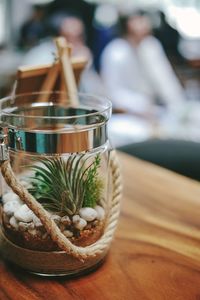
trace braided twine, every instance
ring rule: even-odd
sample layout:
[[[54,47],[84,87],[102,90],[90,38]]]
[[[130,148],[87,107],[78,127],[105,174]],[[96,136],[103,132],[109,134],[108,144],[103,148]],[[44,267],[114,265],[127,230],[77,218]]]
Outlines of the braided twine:
[[[111,151],[110,165],[112,176],[112,191],[111,205],[107,217],[104,233],[100,238],[100,239],[93,244],[85,247],[76,246],[62,233],[56,224],[53,220],[49,218],[47,211],[43,208],[41,204],[37,202],[33,196],[23,187],[17,179],[11,167],[9,160],[4,161],[1,165],[1,171],[4,178],[6,182],[11,188],[26,204],[35,214],[41,221],[53,241],[58,245],[60,249],[82,261],[90,257],[96,256],[102,253],[109,248],[117,224],[120,208],[120,202],[122,187],[119,166],[115,151]]]

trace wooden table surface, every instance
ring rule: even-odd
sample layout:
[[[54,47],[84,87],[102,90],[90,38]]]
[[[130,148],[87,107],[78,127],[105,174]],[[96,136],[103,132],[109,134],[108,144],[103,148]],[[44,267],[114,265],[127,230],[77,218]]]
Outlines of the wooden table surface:
[[[123,154],[119,154],[120,159],[123,170],[124,192],[120,222],[109,254],[106,261],[98,270],[83,277],[72,279],[63,278],[53,279],[38,277],[18,270],[0,261],[0,300],[36,300],[43,299],[47,300],[84,299],[107,300],[124,299],[143,300],[150,299],[155,300],[159,299],[180,300],[200,300],[200,184],[194,181],[153,165]]]

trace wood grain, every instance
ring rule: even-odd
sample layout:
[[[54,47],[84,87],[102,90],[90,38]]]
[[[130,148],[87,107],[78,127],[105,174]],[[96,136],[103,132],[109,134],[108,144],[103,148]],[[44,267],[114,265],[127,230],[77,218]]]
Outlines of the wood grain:
[[[6,264],[2,260],[0,264],[0,300],[37,300],[41,299],[56,300],[71,299],[124,300],[128,299],[141,300],[155,300],[159,299],[166,300],[200,300],[200,184],[169,171],[120,153],[120,159],[123,171],[124,187],[124,193],[121,216],[115,239],[113,243],[109,254],[103,265],[94,272],[79,278],[62,278],[54,279],[37,277],[26,273]]]

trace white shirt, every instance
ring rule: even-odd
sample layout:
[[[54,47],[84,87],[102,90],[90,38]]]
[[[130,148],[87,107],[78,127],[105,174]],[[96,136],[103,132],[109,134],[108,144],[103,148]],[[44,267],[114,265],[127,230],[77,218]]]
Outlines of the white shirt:
[[[175,75],[173,70],[158,40],[152,36],[148,36],[138,46],[134,48],[129,42],[124,39],[115,39],[106,47],[102,55],[101,68],[101,75],[105,85],[113,103],[117,108],[121,108],[131,112],[143,113],[148,110],[158,97],[163,103],[169,106],[182,102],[184,99],[184,95],[183,90],[178,80]]]

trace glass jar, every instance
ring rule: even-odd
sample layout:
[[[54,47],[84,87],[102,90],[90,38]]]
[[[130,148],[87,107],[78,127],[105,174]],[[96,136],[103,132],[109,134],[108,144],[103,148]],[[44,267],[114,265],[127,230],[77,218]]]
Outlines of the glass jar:
[[[110,213],[112,188],[109,182],[110,175],[110,147],[107,135],[107,123],[111,114],[111,103],[107,100],[91,95],[79,95],[80,104],[77,108],[70,105],[66,94],[54,92],[52,93],[36,93],[4,98],[0,101],[1,109],[1,126],[2,130],[1,159],[4,163],[7,159],[4,154],[5,147],[4,142],[9,148],[9,162],[12,167],[12,173],[7,174],[9,168],[8,164],[2,167],[2,214],[1,249],[5,258],[31,272],[46,275],[67,275],[76,274],[92,268],[101,262],[109,249],[110,239],[107,246],[103,246],[105,231]],[[98,249],[98,240],[101,245]]]

